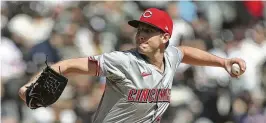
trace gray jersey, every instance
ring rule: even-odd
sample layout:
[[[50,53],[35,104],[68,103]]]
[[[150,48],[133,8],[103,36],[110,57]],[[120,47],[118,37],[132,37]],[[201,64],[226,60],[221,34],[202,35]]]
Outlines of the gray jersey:
[[[94,123],[149,123],[159,121],[162,115],[167,108],[170,102],[170,95],[172,84],[173,79],[175,72],[183,57],[181,51],[177,48],[169,45],[164,54],[165,68],[163,73],[159,72],[153,65],[148,63],[136,50],[122,51],[117,51],[96,56],[89,57],[90,60],[95,60],[98,64],[98,68],[96,74],[100,76],[106,76],[106,88],[94,118]]]

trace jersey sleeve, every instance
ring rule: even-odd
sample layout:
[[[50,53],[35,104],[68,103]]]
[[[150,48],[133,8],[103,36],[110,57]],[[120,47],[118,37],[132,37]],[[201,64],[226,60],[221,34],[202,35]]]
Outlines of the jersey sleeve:
[[[177,51],[177,56],[178,66],[182,61],[183,57],[183,53],[182,50],[176,47],[174,47]]]
[[[169,46],[166,51],[169,56],[171,66],[176,66],[172,68],[176,69],[177,69],[177,68],[182,61],[183,57],[183,53],[181,49],[178,48],[173,46]]]
[[[92,56],[88,57],[88,60],[93,61],[97,64],[96,75],[97,76],[106,76],[110,73],[115,74],[123,74],[128,69],[128,65],[129,65],[128,59],[124,52],[120,51],[113,51],[115,52],[101,54],[101,55]]]

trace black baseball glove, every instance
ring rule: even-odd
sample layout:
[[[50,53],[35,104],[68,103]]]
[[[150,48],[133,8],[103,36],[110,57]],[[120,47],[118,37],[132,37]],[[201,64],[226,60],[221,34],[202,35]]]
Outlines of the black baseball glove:
[[[47,65],[47,61],[46,63],[46,67],[40,75],[37,80],[28,87],[27,86],[26,95],[26,103],[29,108],[34,109],[41,107],[46,107],[56,102],[61,95],[63,91],[67,84],[68,80],[67,78],[60,74],[55,71]]]

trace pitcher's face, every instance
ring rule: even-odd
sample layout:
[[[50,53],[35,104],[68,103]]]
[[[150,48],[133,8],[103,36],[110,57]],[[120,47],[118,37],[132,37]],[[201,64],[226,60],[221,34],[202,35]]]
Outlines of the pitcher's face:
[[[161,46],[163,46],[165,41],[164,40],[163,35],[164,37],[164,32],[157,28],[149,25],[147,24],[143,24],[141,23],[137,29],[138,29],[135,38],[138,52],[145,55],[145,54],[149,54],[154,52],[158,50]]]

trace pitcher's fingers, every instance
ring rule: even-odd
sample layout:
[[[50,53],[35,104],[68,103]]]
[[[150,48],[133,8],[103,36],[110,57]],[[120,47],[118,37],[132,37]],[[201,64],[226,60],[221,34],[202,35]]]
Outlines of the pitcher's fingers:
[[[242,71],[245,71],[246,69],[246,64],[244,60],[239,58],[235,58],[237,59],[234,59],[234,63],[237,63],[240,67]]]
[[[238,76],[232,73],[229,75],[233,78],[240,78]]]
[[[244,71],[246,70],[246,63],[247,62],[243,61],[241,63],[241,70]],[[243,67],[242,68],[242,66],[243,66]]]

